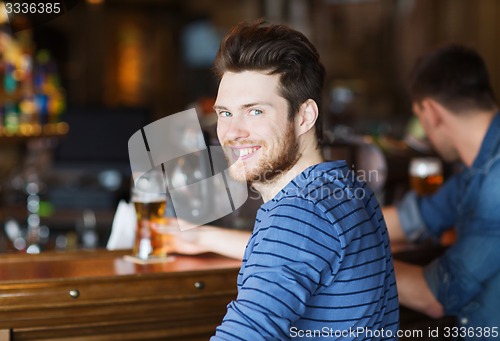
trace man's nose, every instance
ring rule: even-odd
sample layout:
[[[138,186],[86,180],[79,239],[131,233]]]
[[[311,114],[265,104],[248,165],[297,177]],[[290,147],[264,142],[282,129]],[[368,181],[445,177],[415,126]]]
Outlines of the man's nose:
[[[240,139],[248,138],[250,134],[247,123],[244,117],[234,117],[229,120],[229,122],[225,124],[224,140],[231,141],[236,141]]]

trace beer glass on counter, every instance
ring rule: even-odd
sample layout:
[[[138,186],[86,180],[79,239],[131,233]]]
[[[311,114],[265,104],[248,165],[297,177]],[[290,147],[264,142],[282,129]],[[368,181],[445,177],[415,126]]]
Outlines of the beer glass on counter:
[[[167,249],[170,236],[168,233],[168,220],[165,216],[166,200],[167,200],[166,189],[167,188],[161,166],[151,170],[142,176],[132,185],[131,194],[131,199],[135,208],[137,218],[136,229],[136,234],[133,251],[133,256],[143,260],[154,259],[165,259],[167,256]]]
[[[418,158],[413,158],[410,163],[409,171],[410,181],[410,186],[417,194],[422,196],[425,195],[432,194],[437,191],[440,186],[442,185],[443,181],[442,165],[441,160],[435,157],[420,157]]]
[[[410,163],[409,171],[410,179],[410,186],[418,195],[422,196],[435,193],[443,183],[443,179],[442,164],[440,159],[435,157],[424,157],[420,158],[413,158]],[[441,245],[446,246],[453,244],[456,238],[455,230],[448,230],[443,233],[440,239]]]

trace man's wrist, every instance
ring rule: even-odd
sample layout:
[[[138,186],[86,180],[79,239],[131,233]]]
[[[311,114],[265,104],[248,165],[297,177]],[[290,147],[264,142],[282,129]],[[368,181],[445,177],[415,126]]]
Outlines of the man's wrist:
[[[426,225],[425,224],[418,205],[418,195],[413,191],[409,191],[404,197],[396,206],[396,208],[401,227],[402,230],[408,240],[413,242],[424,239],[428,234]]]

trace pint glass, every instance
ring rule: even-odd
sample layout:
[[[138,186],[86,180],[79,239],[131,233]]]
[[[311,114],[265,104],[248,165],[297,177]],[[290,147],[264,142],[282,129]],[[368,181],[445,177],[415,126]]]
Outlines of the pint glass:
[[[167,258],[167,248],[169,240],[169,236],[165,229],[169,222],[165,216],[166,200],[166,186],[161,168],[156,168],[151,170],[142,176],[132,185],[131,194],[131,200],[134,204],[137,218],[135,244],[134,242],[133,254],[135,257],[146,260],[153,258]]]
[[[413,158],[410,163],[409,171],[410,181],[410,186],[417,194],[422,196],[434,193],[441,186],[443,182],[442,165],[440,159],[433,157],[427,157],[423,158]]]
[[[432,194],[437,191],[443,182],[442,165],[440,159],[433,157],[428,157],[426,158],[415,158],[411,160],[409,172],[410,178],[410,186],[420,196]],[[444,232],[441,237],[440,240],[441,245],[446,246],[453,244],[456,239],[455,229],[451,229]]]

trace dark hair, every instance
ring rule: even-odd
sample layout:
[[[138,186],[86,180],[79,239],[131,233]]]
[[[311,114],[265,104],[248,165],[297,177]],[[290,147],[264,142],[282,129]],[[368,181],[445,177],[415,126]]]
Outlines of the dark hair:
[[[486,66],[480,55],[471,48],[455,44],[449,44],[436,49],[420,58],[414,68],[411,77],[409,90],[412,102],[418,102],[427,97],[434,99],[450,110],[457,113],[472,109],[489,110],[494,110],[496,106],[495,96],[491,86]]]
[[[312,44],[303,34],[284,25],[268,24],[261,20],[254,23],[241,23],[234,27],[221,43],[215,59],[214,71],[220,80],[225,72],[260,71],[280,75],[279,91],[281,96],[287,100],[289,108],[288,119],[293,120],[301,105],[308,99],[313,99],[321,110],[325,70],[319,59],[319,55],[316,49]],[[316,135],[319,142],[322,137],[321,117],[319,115],[315,125]]]

